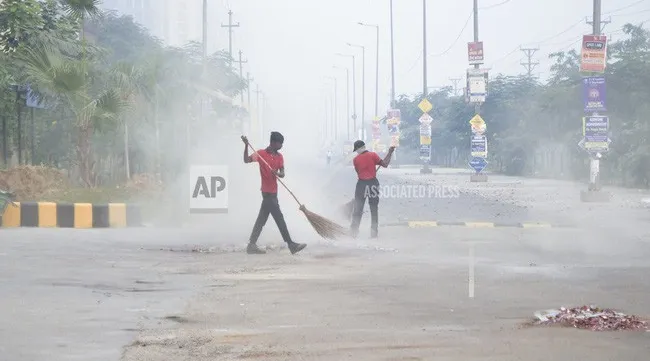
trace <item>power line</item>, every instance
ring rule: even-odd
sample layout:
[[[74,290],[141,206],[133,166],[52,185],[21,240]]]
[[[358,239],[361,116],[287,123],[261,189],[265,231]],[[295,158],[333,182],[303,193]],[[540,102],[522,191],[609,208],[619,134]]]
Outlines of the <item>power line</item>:
[[[632,7],[636,5],[648,1],[646,0],[640,0],[638,1],[637,1],[628,5],[615,9],[604,13],[601,15],[607,15],[623,10],[625,10]]]

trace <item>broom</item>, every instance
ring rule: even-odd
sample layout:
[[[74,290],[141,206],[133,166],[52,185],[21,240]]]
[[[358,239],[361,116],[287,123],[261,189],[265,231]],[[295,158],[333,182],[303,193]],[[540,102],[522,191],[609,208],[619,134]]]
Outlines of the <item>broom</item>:
[[[301,203],[291,190],[288,188],[280,178],[276,176],[277,179],[280,183],[290,194],[298,204],[300,209],[305,215],[307,219],[317,233],[323,238],[328,239],[335,240],[340,237],[350,235],[347,229],[328,219],[306,209],[305,205]],[[274,175],[272,167],[261,157],[257,157],[257,159],[262,161]],[[255,153],[257,152],[251,144],[247,142],[247,146]]]

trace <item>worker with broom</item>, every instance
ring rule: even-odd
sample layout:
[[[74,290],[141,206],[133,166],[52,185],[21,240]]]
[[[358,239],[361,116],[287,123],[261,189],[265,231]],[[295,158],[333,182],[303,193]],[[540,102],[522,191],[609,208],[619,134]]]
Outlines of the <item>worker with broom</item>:
[[[270,144],[266,149],[257,151],[249,156],[249,143],[247,137],[243,136],[241,138],[245,146],[243,157],[244,163],[258,162],[260,168],[261,182],[262,202],[257,219],[254,225],[247,248],[247,254],[265,254],[266,252],[257,246],[257,242],[262,230],[268,219],[269,215],[272,215],[279,229],[285,243],[286,242],[291,253],[295,254],[304,249],[306,244],[297,243],[292,241],[282,212],[279,205],[277,194],[278,187],[277,178],[281,178],[285,177],[284,160],[282,155],[279,151],[283,145],[284,138],[282,134],[274,131],[270,136]]]
[[[350,233],[352,237],[357,238],[366,197],[368,200],[371,216],[371,238],[378,238],[378,207],[380,191],[379,187],[379,183],[376,177],[378,166],[386,168],[389,164],[390,160],[395,148],[394,146],[390,147],[386,157],[382,160],[377,153],[366,150],[365,143],[361,140],[354,141],[353,150],[357,155],[353,160],[353,164],[358,176],[358,180],[355,190],[355,195]]]

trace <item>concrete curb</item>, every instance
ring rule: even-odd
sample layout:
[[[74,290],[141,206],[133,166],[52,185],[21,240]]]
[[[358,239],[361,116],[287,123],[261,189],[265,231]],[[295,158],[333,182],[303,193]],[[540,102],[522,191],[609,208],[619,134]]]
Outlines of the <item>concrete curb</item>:
[[[25,202],[21,203],[15,202],[16,206],[9,204],[0,218],[0,227],[7,228],[21,227],[68,228],[111,228],[142,227],[141,212],[139,206],[130,204],[120,203],[97,204],[83,203]]]
[[[562,224],[555,224],[536,222],[512,223],[484,222],[461,222],[439,221],[404,221],[402,222],[387,223],[380,226],[385,227],[397,227],[420,228],[443,227],[448,226],[452,226],[470,228],[576,228],[572,225]]]

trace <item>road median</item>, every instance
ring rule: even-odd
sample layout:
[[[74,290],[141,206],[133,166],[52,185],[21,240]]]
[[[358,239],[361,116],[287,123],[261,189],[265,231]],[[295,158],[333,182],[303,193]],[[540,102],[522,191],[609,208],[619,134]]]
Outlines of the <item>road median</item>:
[[[83,203],[30,202],[17,202],[7,206],[0,220],[0,226],[4,228],[27,227],[60,228],[116,228],[139,227],[143,225],[140,205],[121,203],[107,203],[103,204]]]

